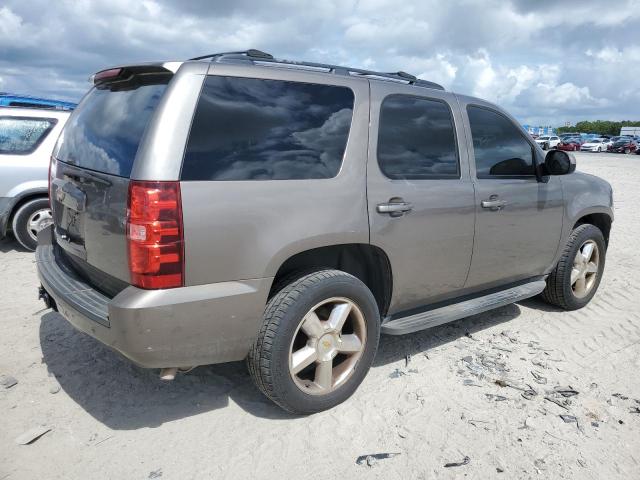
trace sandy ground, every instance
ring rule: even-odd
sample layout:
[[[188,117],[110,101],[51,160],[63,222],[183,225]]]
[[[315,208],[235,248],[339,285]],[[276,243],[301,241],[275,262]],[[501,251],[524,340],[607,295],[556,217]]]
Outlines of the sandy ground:
[[[288,416],[263,398],[251,383],[242,363],[201,367],[171,383],[160,383],[156,371],[139,369],[73,328],[58,314],[43,310],[36,296],[37,282],[32,254],[21,251],[12,240],[0,242],[0,374],[15,376],[19,383],[8,389],[0,387],[0,479],[107,478],[115,479],[270,478],[538,478],[623,479],[640,478],[640,263],[638,240],[640,236],[640,156],[578,154],[579,169],[602,176],[615,186],[616,217],[603,282],[592,304],[574,313],[559,312],[534,299],[413,335],[383,338],[375,364],[362,386],[348,402],[328,412],[308,417]],[[16,445],[14,438],[40,424],[52,430],[28,446]],[[397,452],[393,457],[355,463],[360,455]],[[460,462],[467,456],[470,461],[464,466],[444,467],[448,462]]]

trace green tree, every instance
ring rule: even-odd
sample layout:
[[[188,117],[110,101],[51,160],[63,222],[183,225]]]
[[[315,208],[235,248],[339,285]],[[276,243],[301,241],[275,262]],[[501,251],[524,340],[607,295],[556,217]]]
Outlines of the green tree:
[[[594,121],[582,121],[578,122],[574,125],[568,126],[561,126],[556,129],[559,134],[568,132],[595,133],[601,135],[619,135],[621,128],[627,126],[640,127],[640,121],[628,121],[630,120],[620,121],[596,120]]]

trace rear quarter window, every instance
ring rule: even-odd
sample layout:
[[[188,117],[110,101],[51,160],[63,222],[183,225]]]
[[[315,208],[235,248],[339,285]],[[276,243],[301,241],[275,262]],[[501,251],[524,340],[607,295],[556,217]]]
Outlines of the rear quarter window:
[[[217,76],[209,76],[205,82],[194,117],[184,159],[181,178],[185,180],[215,180],[219,181],[319,179],[336,177],[340,169],[347,142],[353,113],[354,93],[345,87],[275,80]]]
[[[58,121],[55,119],[27,117],[4,116],[0,118],[0,154],[16,154],[21,155],[32,153],[46,137]]]
[[[57,149],[57,159],[87,169],[124,177],[130,176],[136,154],[147,125],[166,89],[169,78],[165,77],[144,79],[130,87],[119,89],[106,86],[92,89],[85,97],[71,116],[65,127]]]

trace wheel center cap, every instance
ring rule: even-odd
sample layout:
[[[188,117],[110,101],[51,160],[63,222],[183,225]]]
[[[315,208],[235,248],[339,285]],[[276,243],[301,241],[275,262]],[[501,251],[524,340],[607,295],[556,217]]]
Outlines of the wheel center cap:
[[[333,358],[337,353],[337,340],[334,334],[330,333],[324,335],[318,340],[317,347],[317,351],[318,357],[322,360],[328,360]]]

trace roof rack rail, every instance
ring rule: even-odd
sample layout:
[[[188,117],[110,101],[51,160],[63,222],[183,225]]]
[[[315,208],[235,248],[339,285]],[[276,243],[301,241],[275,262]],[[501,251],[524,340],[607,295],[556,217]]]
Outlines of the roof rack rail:
[[[235,55],[246,55],[247,57],[263,59],[272,60],[275,58],[271,55],[262,51],[254,49],[250,49],[245,51],[229,52],[215,53],[196,57],[188,59],[191,61],[201,60],[209,58],[213,58],[222,56]]]
[[[270,64],[280,65],[292,68],[313,69],[320,69],[326,72],[341,75],[348,75],[369,77],[406,83],[412,85],[441,90],[445,90],[443,86],[431,81],[419,79],[415,76],[404,71],[392,72],[381,72],[363,69],[328,64],[280,59],[276,59],[273,55],[256,49],[250,49],[245,51],[216,53],[192,58],[190,60],[199,60],[210,59],[217,62],[222,60],[226,61],[230,61],[250,62],[256,64]]]

